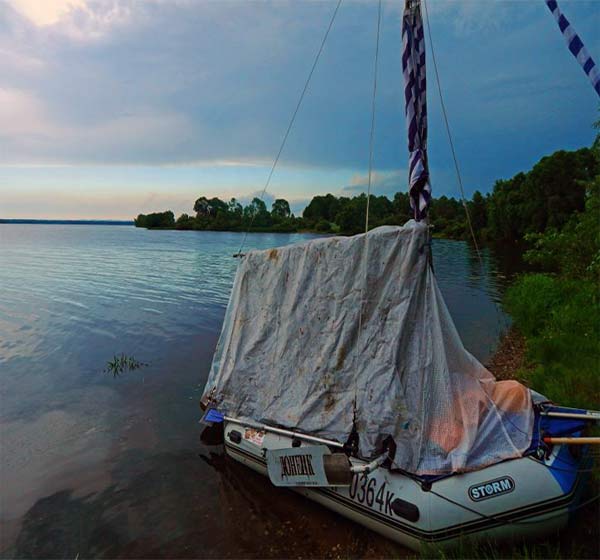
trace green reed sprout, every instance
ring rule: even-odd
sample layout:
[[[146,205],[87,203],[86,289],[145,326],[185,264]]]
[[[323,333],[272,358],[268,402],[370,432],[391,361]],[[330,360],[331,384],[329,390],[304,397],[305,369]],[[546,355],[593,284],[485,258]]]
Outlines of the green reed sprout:
[[[136,360],[133,356],[128,356],[122,352],[120,355],[115,355],[112,360],[108,361],[104,372],[108,373],[112,373],[114,378],[127,371],[133,371],[149,365],[149,364]]]

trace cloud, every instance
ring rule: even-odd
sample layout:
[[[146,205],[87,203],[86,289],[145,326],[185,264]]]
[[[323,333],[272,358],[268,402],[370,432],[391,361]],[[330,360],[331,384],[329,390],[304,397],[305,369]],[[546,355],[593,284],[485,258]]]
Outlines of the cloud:
[[[5,135],[9,138],[16,137],[20,137],[42,133],[46,128],[44,121],[43,109],[41,105],[34,95],[28,92],[12,88],[0,88],[0,126],[1,134]]]
[[[37,26],[43,26],[52,25],[56,23],[67,15],[73,10],[85,8],[85,0],[9,0],[8,1],[19,13],[27,18]]]
[[[16,89],[0,88],[0,139],[7,148],[0,153],[0,164],[49,164],[62,163],[75,155],[84,163],[127,162],[132,154],[139,154],[141,158],[155,157],[159,160],[165,155],[164,137],[172,140],[171,150],[176,149],[177,145],[186,142],[191,135],[187,120],[181,115],[174,113],[155,114],[142,108],[134,115],[121,115],[100,123],[90,125],[72,124],[57,121],[43,103],[31,92]]]
[[[406,188],[407,178],[407,171],[403,169],[384,172],[373,172],[371,178],[371,194],[391,196],[400,191],[404,192]],[[351,177],[349,185],[344,186],[341,190],[342,194],[348,196],[354,196],[362,193],[366,193],[368,189],[368,175],[364,174],[356,174]]]
[[[501,29],[508,25],[513,28],[530,19],[532,12],[535,13],[536,6],[526,2],[508,2],[504,0],[451,0],[435,1],[427,2],[427,9],[431,19],[431,23],[438,31],[440,26],[447,26],[451,23],[453,34],[459,38],[482,33],[492,33]]]
[[[57,37],[64,36],[71,40],[82,41],[94,41],[103,37],[116,26],[129,22],[135,11],[129,1],[112,0],[5,0],[9,6],[30,24],[29,33],[39,33],[48,37]],[[146,3],[152,3],[152,0],[146,0]]]

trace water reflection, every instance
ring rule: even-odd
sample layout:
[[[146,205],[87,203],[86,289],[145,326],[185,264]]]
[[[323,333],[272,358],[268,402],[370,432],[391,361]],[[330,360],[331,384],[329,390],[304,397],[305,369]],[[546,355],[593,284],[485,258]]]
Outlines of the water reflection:
[[[364,557],[397,556],[402,550],[322,508],[315,507],[293,492],[271,488],[265,479],[226,457],[221,450],[205,455],[190,451],[156,454],[130,451],[124,454],[112,474],[113,483],[101,491],[85,495],[77,495],[72,488],[61,490],[37,501],[24,517],[20,531],[8,555],[18,558],[73,558],[77,557],[136,558],[173,557],[177,558],[270,557]]]
[[[433,247],[435,272],[442,292],[464,344],[467,349],[483,362],[489,358],[496,346],[499,334],[505,331],[509,325],[509,317],[502,311],[501,299],[509,278],[499,267],[495,254],[488,247],[480,250],[481,260],[474,247],[468,243],[445,240],[435,240]]]
[[[268,481],[200,443],[197,403],[209,369],[237,263],[231,255],[239,249],[240,233],[148,231],[125,227],[0,225],[0,440],[0,550],[5,557],[220,557],[343,556],[364,557],[399,556],[401,549],[290,492],[273,488]],[[493,348],[506,319],[496,304],[504,282],[493,254],[485,252],[482,267],[466,243],[434,241],[436,275],[466,347],[483,360]],[[102,371],[107,361],[121,351],[151,365],[116,378]],[[249,234],[247,246],[264,248],[282,245],[310,237],[294,234]]]

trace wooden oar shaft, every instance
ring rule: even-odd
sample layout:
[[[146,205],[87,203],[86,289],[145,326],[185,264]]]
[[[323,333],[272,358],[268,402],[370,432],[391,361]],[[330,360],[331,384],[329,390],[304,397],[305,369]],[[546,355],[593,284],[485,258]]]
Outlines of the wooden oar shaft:
[[[545,443],[556,444],[569,444],[573,445],[596,444],[600,444],[600,437],[544,437],[543,440]]]
[[[577,413],[555,412],[542,412],[541,415],[543,416],[565,418],[569,418],[582,420],[587,421],[600,421],[600,414],[596,413]]]

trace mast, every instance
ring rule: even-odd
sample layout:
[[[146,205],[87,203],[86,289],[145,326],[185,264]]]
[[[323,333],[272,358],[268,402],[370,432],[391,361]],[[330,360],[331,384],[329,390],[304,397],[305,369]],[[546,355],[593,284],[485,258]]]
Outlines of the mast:
[[[426,90],[426,66],[424,32],[420,0],[405,0],[405,6],[402,24],[402,40],[403,46],[402,63],[405,91],[405,110],[407,130],[409,158],[408,175],[408,187],[411,206],[415,220],[419,221],[426,218],[431,199],[427,151],[427,113]]]

